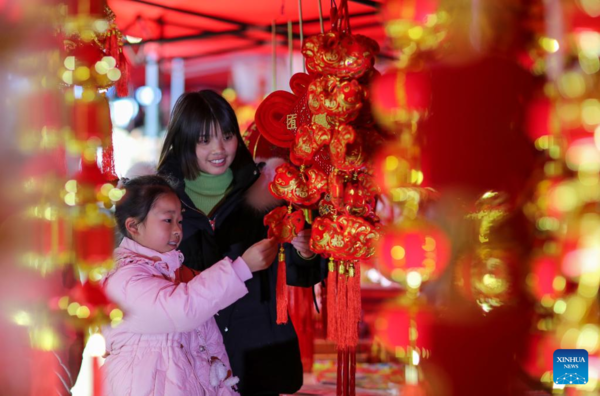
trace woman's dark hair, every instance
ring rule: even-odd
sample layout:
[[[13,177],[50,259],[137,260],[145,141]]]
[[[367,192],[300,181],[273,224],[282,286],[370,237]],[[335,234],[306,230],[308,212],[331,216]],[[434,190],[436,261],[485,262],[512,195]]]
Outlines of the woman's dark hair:
[[[202,91],[185,93],[179,97],[173,109],[169,123],[165,140],[161,151],[158,168],[162,169],[168,157],[172,155],[176,158],[183,173],[184,178],[191,180],[197,178],[200,172],[196,155],[196,146],[199,141],[209,139],[211,131],[218,125],[224,137],[235,135],[238,139],[238,152],[242,150],[247,151],[240,133],[238,122],[234,111],[230,104],[221,96],[212,90],[200,90]]]
[[[115,218],[119,232],[124,236],[130,237],[125,225],[126,221],[130,217],[136,219],[138,224],[144,222],[149,212],[158,198],[163,195],[171,193],[177,195],[172,182],[164,177],[156,175],[144,175],[126,181],[124,187],[126,191],[124,196],[117,203],[115,209]]]

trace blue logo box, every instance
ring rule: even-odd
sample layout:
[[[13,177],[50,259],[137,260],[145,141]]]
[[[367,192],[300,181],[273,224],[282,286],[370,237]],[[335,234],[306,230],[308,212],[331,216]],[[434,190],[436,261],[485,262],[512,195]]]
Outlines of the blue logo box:
[[[568,385],[578,385],[587,384],[589,377],[589,366],[588,351],[581,349],[557,349],[553,355],[553,379],[555,384]]]

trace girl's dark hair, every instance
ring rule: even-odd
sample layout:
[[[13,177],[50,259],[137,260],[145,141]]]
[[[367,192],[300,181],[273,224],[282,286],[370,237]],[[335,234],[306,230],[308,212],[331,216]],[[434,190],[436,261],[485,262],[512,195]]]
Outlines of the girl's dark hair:
[[[238,139],[238,152],[246,149],[241,136],[236,115],[232,107],[222,96],[211,90],[200,90],[202,91],[185,93],[179,97],[173,109],[169,123],[166,136],[161,152],[158,167],[159,171],[163,167],[168,157],[172,154],[178,162],[185,178],[191,180],[197,178],[200,173],[195,149],[199,141],[209,139],[211,131],[214,127],[219,126],[224,137],[235,135]]]
[[[126,220],[130,217],[136,219],[138,224],[144,222],[149,212],[158,198],[163,195],[171,193],[177,195],[172,182],[164,177],[156,175],[144,175],[126,181],[124,186],[126,191],[124,196],[117,203],[115,209],[115,218],[119,232],[124,236],[130,237],[125,225]]]

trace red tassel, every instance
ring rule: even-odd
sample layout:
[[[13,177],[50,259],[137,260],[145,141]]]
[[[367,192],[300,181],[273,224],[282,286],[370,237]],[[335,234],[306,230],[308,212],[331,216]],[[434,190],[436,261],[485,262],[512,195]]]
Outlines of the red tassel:
[[[349,324],[348,322],[347,289],[347,277],[345,263],[341,260],[338,269],[337,296],[337,306],[338,310],[337,321],[337,337],[336,341],[339,348],[347,348],[347,333]]]
[[[360,320],[361,306],[360,275],[360,267],[358,262],[349,264],[348,275],[347,298],[348,326],[346,330],[346,339],[347,345],[354,347],[358,345],[358,324]]]
[[[335,342],[338,338],[337,313],[338,313],[336,296],[337,286],[337,269],[333,258],[329,258],[329,269],[327,283],[327,296],[327,339]]]
[[[337,369],[336,388],[336,395],[338,396],[342,396],[343,388],[342,386],[343,382],[343,373],[344,375],[343,367],[344,353],[343,349],[338,349]]]
[[[107,37],[105,41],[105,50],[108,55],[114,58],[117,63],[119,60],[119,41],[118,35],[116,30],[110,30]]]
[[[283,244],[280,248],[278,264],[278,269],[276,289],[277,311],[277,324],[283,324],[287,323],[288,319],[288,290],[286,280],[286,271],[285,254]]]
[[[354,347],[349,350],[348,354],[350,355],[349,374],[350,378],[349,385],[349,396],[355,396],[356,392],[355,393],[356,384],[355,386],[356,368],[356,347],[355,349]]]
[[[124,97],[128,96],[128,89],[129,75],[127,59],[121,49],[120,54],[118,58],[118,67],[121,72],[121,76],[118,81],[116,86],[117,96]]]
[[[297,287],[290,288],[288,307],[289,315],[297,334],[300,349],[300,353],[304,372],[312,372],[314,360],[314,326],[312,306],[313,300],[312,290],[309,288]]]
[[[324,337],[327,338],[328,330],[327,321],[329,316],[328,311],[328,299],[327,297],[329,288],[327,282],[323,282],[321,289],[321,311],[320,320]]]
[[[92,395],[97,396],[104,395],[103,388],[102,374],[100,362],[100,357],[93,357],[93,375],[92,373],[93,381],[93,391]]]
[[[102,172],[108,180],[116,180],[119,178],[116,174],[114,162],[114,151],[112,142],[112,138],[108,146],[103,148],[102,153]]]
[[[350,353],[348,348],[344,348],[343,353],[343,363],[342,361],[343,367],[343,386],[342,395],[344,396],[348,396],[349,394],[349,377],[350,379],[349,372],[349,357]]]
[[[107,135],[103,137],[104,142],[102,150],[101,171],[105,176],[109,180],[117,180],[118,178],[115,168],[114,160],[113,131],[112,124],[109,116],[108,121],[108,127],[106,133]],[[106,107],[108,107],[108,102],[105,97]]]

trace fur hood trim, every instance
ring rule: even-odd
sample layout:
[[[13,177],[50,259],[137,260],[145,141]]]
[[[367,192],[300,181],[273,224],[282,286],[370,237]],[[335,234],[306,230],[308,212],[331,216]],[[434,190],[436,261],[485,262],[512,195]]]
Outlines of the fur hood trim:
[[[151,175],[155,175],[157,172],[157,164],[153,162],[138,162],[131,166],[131,167],[126,173],[125,177],[131,179],[141,176]]]
[[[260,171],[260,176],[249,188],[246,193],[246,203],[252,208],[261,213],[265,213],[278,206],[284,205],[285,201],[275,198],[269,190],[269,185],[273,180],[275,176],[277,168],[286,162],[281,158],[272,158],[264,160],[257,157],[256,162],[259,163],[264,163],[264,165]]]
[[[117,185],[117,188],[124,188],[124,184],[126,180],[132,179],[137,177],[151,175],[157,175],[157,167],[156,163],[150,162],[137,162],[130,167],[125,174],[125,176],[120,178]]]

